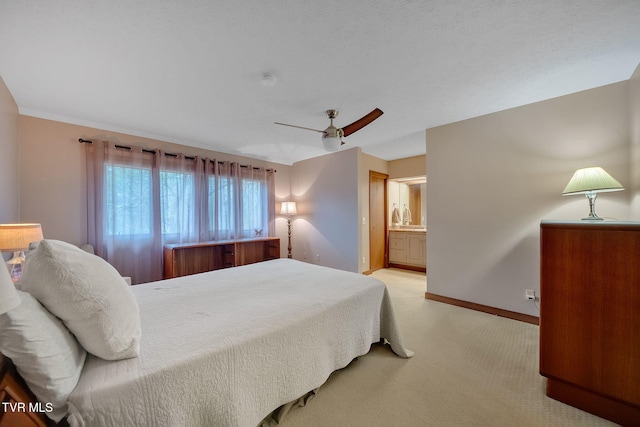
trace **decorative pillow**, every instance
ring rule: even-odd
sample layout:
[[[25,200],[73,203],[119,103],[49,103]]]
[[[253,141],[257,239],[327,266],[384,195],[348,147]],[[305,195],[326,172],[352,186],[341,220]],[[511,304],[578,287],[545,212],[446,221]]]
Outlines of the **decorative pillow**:
[[[44,305],[50,312],[59,317],[87,351],[105,360],[117,360],[138,356],[141,331],[139,308],[131,290],[119,273],[108,263],[100,257],[90,254],[73,245],[55,240],[43,240],[28,258],[25,264],[21,281],[22,289],[30,293]]]
[[[28,293],[17,291],[22,302],[19,306],[0,316],[0,351],[12,360],[20,374],[41,403],[47,408],[51,405],[52,411],[47,415],[57,422],[67,414],[67,400],[69,395],[76,386],[82,370],[87,353],[77,342],[61,321],[50,313],[33,297]]]

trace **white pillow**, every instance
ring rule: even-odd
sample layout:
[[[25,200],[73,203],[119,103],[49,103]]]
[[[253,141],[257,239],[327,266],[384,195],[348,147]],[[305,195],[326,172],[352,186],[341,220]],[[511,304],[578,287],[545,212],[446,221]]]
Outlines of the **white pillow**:
[[[59,421],[67,414],[67,400],[69,395],[76,386],[82,370],[87,353],[77,342],[61,321],[50,313],[33,297],[26,292],[17,291],[22,302],[19,306],[0,316],[0,351],[12,360],[18,371],[31,390],[43,405],[51,404],[53,411],[47,414],[52,420]]]
[[[108,263],[99,257],[88,253],[71,244],[55,240],[43,240],[27,258],[21,280],[22,289],[30,293],[42,303],[50,312],[59,317],[87,351],[105,360],[116,360],[138,356],[141,332],[139,308],[131,290],[119,273]]]

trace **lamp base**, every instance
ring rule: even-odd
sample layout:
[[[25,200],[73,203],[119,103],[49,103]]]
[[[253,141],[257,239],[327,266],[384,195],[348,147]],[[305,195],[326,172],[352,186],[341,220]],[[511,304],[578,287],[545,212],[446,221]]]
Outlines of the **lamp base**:
[[[599,217],[595,212],[595,201],[598,193],[591,191],[587,192],[585,195],[589,201],[590,211],[587,217],[581,219],[584,220],[603,220],[603,218]]]
[[[288,252],[287,256],[290,260],[292,258],[292,254],[291,235],[291,220],[290,216],[287,220],[288,230],[288,248],[287,246]]]
[[[6,264],[13,282],[16,283],[20,280],[22,273],[22,267],[25,260],[25,255],[24,251],[14,251],[13,258],[6,262]]]

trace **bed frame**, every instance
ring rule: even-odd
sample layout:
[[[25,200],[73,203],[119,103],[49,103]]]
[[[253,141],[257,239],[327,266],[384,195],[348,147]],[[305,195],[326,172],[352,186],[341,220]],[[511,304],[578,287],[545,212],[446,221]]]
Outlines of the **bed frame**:
[[[0,352],[0,397],[3,404],[0,410],[0,427],[36,427],[61,426],[69,425],[64,420],[60,425],[49,419],[41,409],[44,409],[42,405],[36,398],[17,371],[12,361]]]

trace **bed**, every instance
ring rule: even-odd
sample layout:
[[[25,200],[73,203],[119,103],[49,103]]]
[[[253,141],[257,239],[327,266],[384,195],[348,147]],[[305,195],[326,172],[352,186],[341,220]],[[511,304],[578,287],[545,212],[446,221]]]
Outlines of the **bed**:
[[[368,352],[371,345],[383,339],[397,356],[411,358],[412,354],[403,344],[386,286],[376,278],[287,259],[279,259],[249,265],[127,287],[139,308],[140,333],[136,344],[136,357],[126,354],[118,360],[106,360],[87,351],[77,382],[56,415],[66,417],[71,426],[257,426],[271,412],[321,386],[333,371],[345,367],[355,358]],[[24,275],[28,275],[30,265],[26,264]]]

